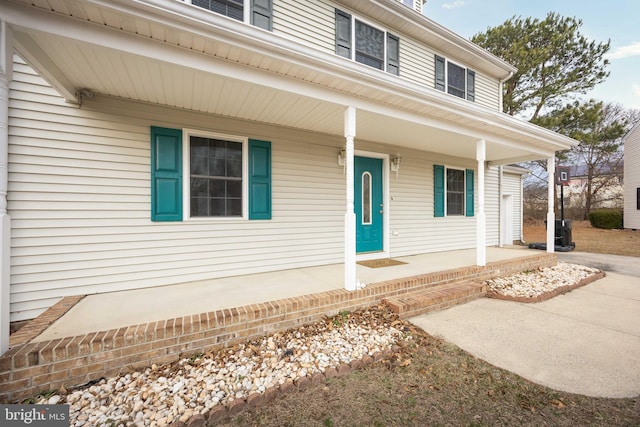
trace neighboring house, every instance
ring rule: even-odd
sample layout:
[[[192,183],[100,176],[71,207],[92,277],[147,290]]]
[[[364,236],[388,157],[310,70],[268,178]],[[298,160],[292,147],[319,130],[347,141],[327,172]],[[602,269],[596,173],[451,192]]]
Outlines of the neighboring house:
[[[499,166],[534,159],[553,159],[555,151],[569,149],[575,141],[500,112],[502,83],[513,75],[515,68],[420,14],[421,1],[373,0],[136,0],[6,0],[0,3],[0,107],[0,169],[8,167],[8,176],[0,177],[2,229],[2,310],[13,321],[33,318],[64,296],[153,287],[222,277],[335,263],[345,263],[345,289],[357,288],[355,260],[475,248],[479,265],[486,263],[485,247],[519,239],[517,176]],[[512,237],[501,225],[501,207],[511,203]]]
[[[623,139],[624,147],[624,227],[633,230],[640,229],[640,123],[639,121]]]
[[[604,208],[621,208],[623,197],[623,185],[620,173],[621,164],[615,168],[610,168],[605,165],[601,165],[598,169],[598,175],[592,178],[592,189],[598,189],[593,198],[591,209]],[[586,196],[588,188],[588,170],[587,165],[575,165],[570,167],[570,183],[564,188],[565,204],[565,208],[572,208],[584,211],[586,204]]]

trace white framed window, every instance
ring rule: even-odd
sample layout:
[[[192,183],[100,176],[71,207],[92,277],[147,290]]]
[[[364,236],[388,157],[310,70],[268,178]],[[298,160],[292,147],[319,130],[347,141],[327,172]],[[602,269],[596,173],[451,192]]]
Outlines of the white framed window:
[[[183,202],[184,218],[188,219],[237,218],[247,219],[248,181],[248,138],[193,130],[183,130],[183,169],[185,173],[183,181]]]
[[[465,215],[465,170],[446,167],[446,172],[446,213],[445,211],[446,216],[461,216]]]
[[[273,7],[272,0],[182,0],[192,5],[216,13],[223,15],[236,20],[250,24],[272,32],[273,20]]]
[[[475,173],[473,169],[464,169],[435,164],[434,163],[433,168],[434,213],[434,217],[460,216],[473,217],[475,212],[474,191],[474,177]]]
[[[439,90],[444,91],[452,95],[471,101],[475,101],[475,72],[469,69],[448,60],[435,54],[435,88]]]
[[[363,20],[354,17],[348,13],[335,9],[336,21],[336,32],[335,36],[336,46],[336,54],[377,69],[383,70],[395,75],[399,75],[399,56],[400,42],[398,37],[385,30]]]

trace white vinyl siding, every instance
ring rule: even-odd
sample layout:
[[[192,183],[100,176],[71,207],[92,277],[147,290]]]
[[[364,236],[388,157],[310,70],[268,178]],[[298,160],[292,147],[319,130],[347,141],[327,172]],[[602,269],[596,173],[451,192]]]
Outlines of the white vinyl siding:
[[[640,210],[638,210],[638,198],[637,189],[640,188],[640,122],[624,137],[624,227],[628,229],[640,229]]]
[[[415,83],[422,84],[430,88],[434,88],[434,52],[420,44],[416,41],[410,38],[400,36],[400,75],[405,78]]]
[[[512,219],[513,223],[513,240],[519,240],[522,234],[522,204],[521,181],[522,179],[520,174],[505,173],[503,175],[503,189],[502,191],[503,195],[511,195],[513,198],[513,215]],[[506,243],[511,244],[511,241]]]
[[[494,110],[500,110],[499,98],[500,100],[499,94],[500,86],[499,81],[491,79],[479,72],[475,70],[475,103],[479,104]]]
[[[324,1],[309,2],[296,0],[274,0],[273,6],[274,10],[274,33],[290,38],[298,42],[302,42],[310,45],[322,51],[331,53],[335,52],[335,6]]]

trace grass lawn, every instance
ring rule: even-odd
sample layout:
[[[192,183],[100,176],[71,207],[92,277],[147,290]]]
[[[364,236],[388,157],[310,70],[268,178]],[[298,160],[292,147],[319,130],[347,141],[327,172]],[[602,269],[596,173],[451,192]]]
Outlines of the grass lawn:
[[[533,383],[514,374],[491,365],[440,339],[433,337],[416,327],[408,325],[408,330],[416,340],[396,355],[392,361],[380,362],[363,368],[344,377],[331,379],[326,384],[314,385],[303,391],[295,391],[277,397],[273,402],[224,421],[226,426],[511,426],[640,426],[640,397],[624,399],[596,398],[556,391]],[[579,251],[636,256],[640,257],[640,231],[594,229],[586,222],[574,222],[573,237]],[[527,242],[545,242],[545,223],[525,224],[524,237]]]
[[[325,384],[314,385],[303,391],[294,390],[255,410],[244,412],[231,419],[224,420],[224,426],[605,426],[640,426],[640,405],[637,399],[614,399],[589,397],[556,391],[530,382],[514,374],[491,365],[440,339],[432,337],[416,327],[407,326],[415,339],[413,344],[407,346],[391,360],[367,366],[344,377],[331,379]]]
[[[593,228],[588,221],[574,221],[572,228],[572,238],[576,245],[576,251],[598,253],[633,256],[640,257],[640,230],[636,231],[628,230],[609,230]],[[525,223],[524,228],[524,238],[527,243],[546,241],[546,230],[544,222],[541,221]]]

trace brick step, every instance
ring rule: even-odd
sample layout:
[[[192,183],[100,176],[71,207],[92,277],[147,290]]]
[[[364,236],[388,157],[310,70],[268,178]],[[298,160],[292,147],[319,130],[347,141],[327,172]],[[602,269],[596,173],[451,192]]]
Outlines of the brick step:
[[[461,283],[454,283],[432,286],[427,289],[384,298],[383,302],[387,304],[391,310],[399,314],[401,318],[406,318],[430,312],[440,310],[485,296],[487,290],[485,285],[473,282],[463,282]]]

